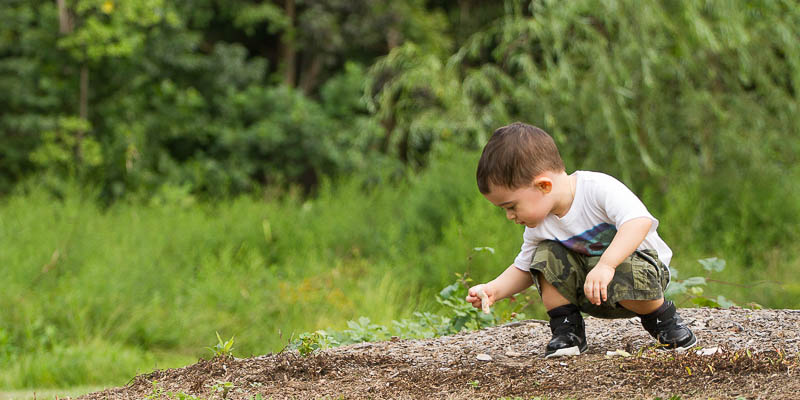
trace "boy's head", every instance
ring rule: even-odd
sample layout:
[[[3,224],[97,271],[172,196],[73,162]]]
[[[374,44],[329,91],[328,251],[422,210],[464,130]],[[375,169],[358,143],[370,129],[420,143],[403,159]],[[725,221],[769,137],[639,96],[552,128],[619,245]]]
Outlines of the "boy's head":
[[[496,129],[483,150],[476,173],[478,187],[481,193],[486,194],[491,192],[491,186],[498,186],[510,189],[515,189],[531,185],[535,177],[545,172],[561,172],[565,171],[564,163],[551,136],[541,129],[534,126],[519,122]]]
[[[477,182],[480,191],[489,201],[505,210],[507,219],[529,227],[537,227],[550,213],[563,213],[571,201],[572,187],[566,174],[563,162],[552,138],[542,130],[533,126],[517,122],[496,130],[484,148],[477,170]]]

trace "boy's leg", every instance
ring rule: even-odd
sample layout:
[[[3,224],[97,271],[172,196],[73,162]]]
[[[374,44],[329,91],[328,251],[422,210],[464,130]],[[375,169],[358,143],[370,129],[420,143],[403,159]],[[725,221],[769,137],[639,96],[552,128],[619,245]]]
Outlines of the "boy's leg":
[[[583,263],[580,255],[569,251],[559,243],[551,241],[545,241],[540,243],[534,256],[531,268],[531,272],[544,304],[550,318],[550,327],[553,336],[546,347],[545,356],[547,358],[581,354],[588,348],[585,336],[585,326],[579,308],[575,303],[575,296],[566,296],[575,291],[570,288],[575,286],[577,282],[572,271],[577,269],[577,265]]]
[[[614,277],[608,287],[608,300],[599,306],[590,303],[583,292],[583,286],[586,275],[596,264],[600,257],[584,256],[569,250],[558,242],[550,241],[542,241],[538,246],[531,265],[531,271],[551,319],[551,329],[556,339],[556,329],[567,329],[558,324],[566,319],[571,322],[581,316],[579,310],[600,318],[623,318],[639,316],[645,329],[663,345],[669,348],[687,348],[696,344],[696,338],[689,328],[684,325],[672,302],[664,300],[663,293],[669,281],[669,269],[659,261],[654,251],[637,251],[617,267]],[[572,327],[572,331],[585,343],[582,317],[579,322]],[[552,311],[559,315],[564,314],[576,315],[576,318],[554,318]],[[570,305],[561,305],[565,299]],[[552,309],[547,305],[556,306]]]
[[[635,313],[639,315],[649,314],[655,311],[664,303],[663,297],[656,300],[621,300],[618,302],[622,307]]]
[[[579,355],[589,348],[585,338],[585,325],[579,309],[576,305],[572,304],[563,296],[543,277],[541,272],[535,272],[537,284],[540,289],[544,305],[550,318],[550,325],[552,336],[546,347],[545,358]]]
[[[570,301],[560,294],[556,288],[545,279],[540,271],[535,271],[535,281],[536,281],[540,290],[543,304],[546,310],[549,311],[558,307],[570,304]]]
[[[662,301],[663,304],[655,310],[646,314],[639,314],[644,329],[663,346],[668,349],[686,350],[696,345],[697,339],[691,330],[684,324],[672,301]]]
[[[663,293],[668,283],[669,274],[667,267],[660,262],[654,252],[646,251],[637,251],[617,267],[614,282],[618,280],[616,276],[619,273],[619,282],[616,282],[616,293],[613,300],[609,294],[609,302],[613,302],[639,316],[643,326],[661,345],[671,349],[686,349],[695,345],[697,340],[692,331],[684,325],[673,303],[663,298]]]

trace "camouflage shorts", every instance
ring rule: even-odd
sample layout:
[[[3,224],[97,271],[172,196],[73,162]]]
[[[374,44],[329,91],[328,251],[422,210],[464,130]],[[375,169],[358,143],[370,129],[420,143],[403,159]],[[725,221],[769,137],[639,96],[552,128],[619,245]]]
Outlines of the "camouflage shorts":
[[[625,260],[617,267],[613,278],[607,288],[607,300],[599,306],[591,304],[584,294],[584,285],[587,273],[599,262],[600,256],[587,256],[572,251],[555,241],[543,241],[538,245],[531,264],[531,273],[541,296],[541,291],[536,272],[540,272],[546,281],[553,285],[570,303],[577,305],[584,313],[601,318],[627,318],[637,315],[617,304],[622,300],[656,300],[662,298],[669,280],[669,269],[658,259],[656,251],[651,250],[637,251]]]

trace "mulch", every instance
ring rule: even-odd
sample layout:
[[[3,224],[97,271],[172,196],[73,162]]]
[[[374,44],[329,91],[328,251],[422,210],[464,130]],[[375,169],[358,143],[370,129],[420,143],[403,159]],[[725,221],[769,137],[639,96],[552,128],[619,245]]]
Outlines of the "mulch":
[[[544,359],[541,353],[551,334],[545,321],[528,320],[456,335],[424,340],[396,340],[359,344],[325,350],[304,357],[294,351],[242,359],[218,357],[181,368],[155,371],[135,377],[128,385],[86,395],[79,399],[109,399],[178,398],[188,396],[210,399],[254,399],[258,395],[265,399],[480,399],[544,397],[548,399],[575,398],[687,399],[696,398],[800,398],[800,385],[798,351],[800,344],[800,310],[698,309],[681,309],[681,315],[698,337],[698,348],[681,353],[656,349],[652,340],[636,319],[608,320],[585,318],[589,351],[579,356],[559,359]],[[478,360],[478,354],[489,355],[491,361]],[[232,383],[226,391],[223,387],[225,382]]]

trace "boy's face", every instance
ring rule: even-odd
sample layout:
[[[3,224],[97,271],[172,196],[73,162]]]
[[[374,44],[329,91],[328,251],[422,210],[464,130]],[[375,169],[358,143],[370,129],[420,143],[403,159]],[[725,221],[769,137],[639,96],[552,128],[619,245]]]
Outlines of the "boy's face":
[[[483,196],[495,205],[504,209],[508,219],[531,228],[535,227],[541,223],[551,212],[554,206],[553,198],[548,194],[552,193],[552,182],[548,179],[541,181],[537,179],[530,185],[524,187],[513,189],[502,186],[490,185],[491,192]]]

